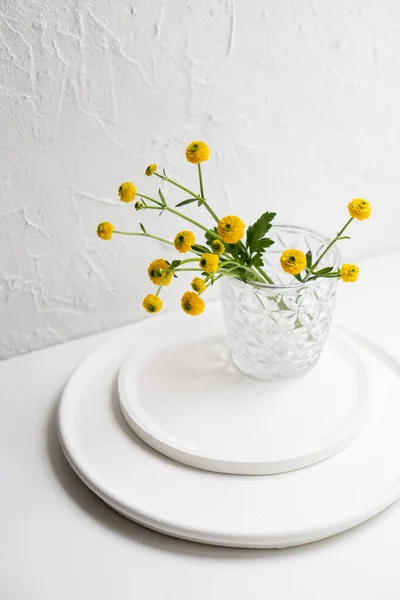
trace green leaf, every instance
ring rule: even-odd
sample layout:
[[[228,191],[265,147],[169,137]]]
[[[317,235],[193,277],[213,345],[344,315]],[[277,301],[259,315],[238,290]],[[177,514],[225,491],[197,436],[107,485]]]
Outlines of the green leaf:
[[[312,263],[312,253],[310,250],[306,253],[307,266],[310,270],[311,269]]]
[[[320,276],[323,275],[330,273],[333,269],[333,267],[327,267],[315,272],[315,274]]]
[[[261,253],[257,253],[252,257],[251,261],[251,265],[257,267],[262,267],[264,264]]]
[[[205,253],[209,253],[209,248],[206,247],[198,244],[196,244],[192,246],[192,250],[199,252]]]
[[[258,246],[259,242],[272,227],[271,222],[275,217],[277,213],[271,212],[266,212],[260,216],[260,217],[254,224],[248,227],[246,240],[246,244],[250,251],[256,251]]]
[[[218,236],[216,232],[216,227],[215,229],[211,230],[215,232],[215,235],[210,234],[209,232],[205,232],[205,236],[207,245],[211,245],[214,240],[219,237]]]
[[[144,234],[145,234],[147,233],[145,228],[143,224],[141,223],[139,223],[141,229]]]
[[[158,190],[161,201],[164,206],[166,206],[166,201],[164,196],[160,188],[159,190]]]
[[[298,274],[296,275],[293,276],[300,282],[303,282],[302,278],[301,278],[300,274]]]
[[[175,269],[176,268],[181,264],[181,260],[173,260],[171,264],[171,267]]]
[[[195,198],[189,198],[191,199],[187,199],[175,205],[176,207],[180,207],[197,201],[197,199]]]
[[[338,238],[338,240],[351,239],[351,237],[349,236],[342,236]]]
[[[259,248],[264,250],[274,244],[274,242],[272,239],[268,238],[263,238],[259,240],[258,246]]]
[[[273,240],[265,236],[272,226],[271,222],[275,217],[277,213],[267,212],[260,216],[260,218],[252,225],[247,229],[246,244],[250,257],[250,261],[246,255],[243,255],[244,262],[252,266],[261,267],[263,264],[262,255],[266,249],[274,244]]]

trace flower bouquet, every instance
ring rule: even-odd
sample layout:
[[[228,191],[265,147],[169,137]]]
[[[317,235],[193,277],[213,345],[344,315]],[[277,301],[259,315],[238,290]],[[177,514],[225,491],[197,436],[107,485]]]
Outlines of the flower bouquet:
[[[96,234],[103,240],[110,240],[114,234],[153,238],[175,248],[180,255],[185,254],[190,258],[181,257],[170,262],[163,258],[154,259],[148,266],[148,276],[157,289],[144,298],[143,307],[149,313],[158,313],[162,308],[161,294],[164,287],[169,285],[174,278],[189,272],[195,273],[190,290],[185,292],[181,299],[181,309],[190,316],[200,315],[205,309],[204,294],[217,280],[222,280],[222,296],[226,324],[234,362],[240,369],[258,378],[274,380],[302,375],[317,361],[328,334],[333,310],[337,281],[356,282],[360,269],[352,263],[339,264],[340,256],[336,246],[337,242],[349,238],[345,233],[352,221],[368,219],[371,213],[371,204],[363,198],[352,199],[348,206],[349,218],[337,234],[330,240],[312,231],[295,227],[272,225],[277,213],[264,212],[256,222],[247,228],[240,217],[231,214],[220,218],[214,211],[204,193],[202,163],[210,158],[210,148],[203,141],[194,141],[186,148],[186,160],[198,166],[199,192],[193,191],[167,176],[165,169],[159,172],[156,164],[149,165],[145,171],[145,176],[154,176],[184,192],[188,196],[173,207],[159,188],[157,197],[151,197],[138,192],[136,186],[130,182],[122,183],[117,190],[120,200],[125,203],[135,202],[136,211],[155,210],[161,216],[165,211],[201,230],[205,238],[199,243],[192,229],[181,229],[170,241],[150,232],[139,222],[139,231],[120,231],[109,222],[99,223]],[[186,215],[184,207],[194,202],[216,224],[206,225]]]

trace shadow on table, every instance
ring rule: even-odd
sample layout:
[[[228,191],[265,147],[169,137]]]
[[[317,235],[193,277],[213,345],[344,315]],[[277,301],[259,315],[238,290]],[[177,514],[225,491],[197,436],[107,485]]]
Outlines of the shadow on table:
[[[311,553],[321,550],[323,545],[342,543],[345,537],[363,535],[367,522],[353,529],[325,540],[297,547],[271,550],[257,549],[229,548],[209,545],[177,539],[151,530],[137,524],[120,514],[110,507],[91,491],[80,479],[69,464],[62,450],[58,439],[57,426],[58,403],[53,408],[48,420],[47,446],[50,463],[60,483],[66,492],[81,509],[102,526],[112,530],[117,534],[147,546],[171,552],[202,557],[214,557],[232,559],[249,559],[281,557],[293,555],[301,549],[302,555],[306,552]],[[114,415],[122,429],[129,435],[134,435],[120,412],[116,393],[113,402],[113,409]],[[146,446],[146,450],[157,454],[156,451]],[[382,513],[374,517],[374,521],[381,518]],[[145,444],[141,440],[137,439],[134,443]]]

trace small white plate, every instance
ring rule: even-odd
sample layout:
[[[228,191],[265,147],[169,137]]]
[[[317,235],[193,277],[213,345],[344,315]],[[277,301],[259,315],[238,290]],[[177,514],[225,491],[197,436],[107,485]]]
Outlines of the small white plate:
[[[171,356],[181,348],[182,338],[187,337],[195,349],[198,339],[215,336],[213,323],[222,319],[219,307],[209,307],[203,317],[194,319],[178,313],[171,313],[133,325],[95,351],[77,370],[66,387],[59,409],[59,433],[61,444],[71,465],[86,484],[106,502],[120,513],[150,528],[181,538],[212,544],[260,548],[276,548],[296,545],[328,537],[357,525],[381,511],[400,496],[400,367],[393,357],[378,346],[355,333],[345,332],[346,342],[358,356],[371,381],[376,384],[375,391],[368,385],[371,407],[371,417],[358,437],[344,450],[326,460],[305,468],[281,474],[254,477],[213,473],[180,464],[155,451],[137,437],[127,424],[120,411],[117,387],[118,372],[124,359],[145,335],[162,341],[166,330],[174,332],[168,343]],[[347,383],[347,376],[332,365],[332,376],[345,394]],[[226,356],[213,346],[215,370],[226,367]],[[183,379],[181,392],[191,396],[191,380]]]
[[[191,466],[222,473],[241,474],[270,474],[286,472],[318,462],[342,450],[357,437],[366,421],[371,393],[367,370],[358,353],[346,340],[346,335],[337,331],[331,336],[318,364],[303,378],[282,382],[269,383],[249,378],[237,370],[231,363],[224,343],[223,330],[218,313],[214,310],[207,318],[207,332],[192,332],[195,322],[189,322],[183,333],[175,333],[173,321],[164,320],[158,335],[150,335],[150,329],[137,334],[135,347],[121,367],[118,386],[122,411],[128,423],[137,435],[156,450],[175,460]]]

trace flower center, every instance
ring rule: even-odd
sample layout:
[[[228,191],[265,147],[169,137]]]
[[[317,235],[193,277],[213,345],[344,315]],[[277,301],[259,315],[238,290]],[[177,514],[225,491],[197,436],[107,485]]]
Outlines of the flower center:
[[[294,263],[296,260],[297,259],[293,256],[290,256],[289,258],[289,262]]]

